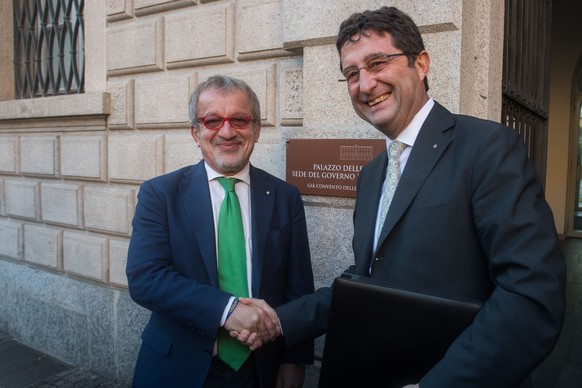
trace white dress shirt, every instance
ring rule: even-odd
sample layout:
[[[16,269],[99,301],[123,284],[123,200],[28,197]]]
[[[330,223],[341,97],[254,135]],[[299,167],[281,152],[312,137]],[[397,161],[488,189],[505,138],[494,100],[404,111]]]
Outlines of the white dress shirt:
[[[402,175],[413,146],[423,124],[434,105],[434,100],[430,98],[414,117],[410,123],[398,136],[395,140],[397,140],[407,145],[405,149],[402,153],[399,159],[400,174]],[[374,236],[377,236],[383,225],[380,225],[380,212],[378,211],[375,227]],[[386,136],[386,149],[388,150],[392,140]],[[374,239],[373,251],[376,252],[377,246],[377,241]],[[378,203],[378,210],[379,208],[383,198],[383,193]]]

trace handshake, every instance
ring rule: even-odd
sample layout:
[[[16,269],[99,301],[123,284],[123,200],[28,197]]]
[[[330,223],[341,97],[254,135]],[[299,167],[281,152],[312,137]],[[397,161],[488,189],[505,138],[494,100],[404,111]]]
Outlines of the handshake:
[[[235,338],[247,346],[252,350],[256,350],[266,343],[274,340],[281,335],[281,329],[278,317],[274,309],[269,306],[264,300],[251,298],[240,298],[238,304],[232,313],[225,322],[224,327],[229,332],[231,337]]]

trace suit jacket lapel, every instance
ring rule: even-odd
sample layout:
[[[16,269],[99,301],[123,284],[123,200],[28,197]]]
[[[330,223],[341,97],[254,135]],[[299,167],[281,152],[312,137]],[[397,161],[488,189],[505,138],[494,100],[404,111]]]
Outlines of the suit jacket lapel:
[[[354,240],[361,242],[356,245],[364,252],[354,252],[356,260],[363,257],[367,262],[355,266],[362,271],[358,275],[367,276],[368,274],[369,261],[373,256],[373,248],[375,233],[375,228],[379,202],[382,192],[383,182],[385,178],[387,165],[387,153],[385,151],[368,165],[369,171],[366,183],[358,185],[358,198],[363,201],[363,206],[358,206],[356,216],[360,222],[358,222],[358,227],[354,229]]]
[[[193,232],[192,238],[193,238],[192,244],[197,244],[202,256],[210,281],[213,286],[218,287],[218,279],[216,249],[215,233],[210,194],[208,187],[208,180],[203,160],[192,167],[189,172],[185,173],[179,185],[181,197],[180,200],[191,224]]]
[[[271,221],[276,198],[275,187],[266,174],[250,165],[251,191],[251,200],[252,214],[251,218],[252,228],[252,291],[254,297],[259,297],[263,269],[264,265],[265,251],[270,229]]]
[[[454,121],[450,112],[435,101],[435,105],[424,123],[418,135],[396,190],[379,239],[379,245],[384,241],[395,225],[407,209],[420,189],[422,185],[452,140],[452,133],[446,130],[454,126]]]

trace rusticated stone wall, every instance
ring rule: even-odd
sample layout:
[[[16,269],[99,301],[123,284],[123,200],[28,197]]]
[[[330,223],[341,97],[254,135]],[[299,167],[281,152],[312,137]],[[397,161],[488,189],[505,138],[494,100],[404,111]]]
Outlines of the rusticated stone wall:
[[[142,181],[198,161],[201,156],[189,134],[187,102],[197,83],[218,72],[244,79],[257,93],[261,103],[262,133],[250,162],[284,179],[285,175],[285,145],[288,138],[378,138],[378,133],[353,113],[344,84],[336,81],[341,77],[334,43],[339,23],[352,13],[386,4],[397,6],[410,14],[419,25],[432,58],[430,75],[431,95],[451,110],[492,118],[499,116],[500,106],[494,99],[502,94],[495,80],[501,77],[502,0],[375,1],[272,0],[85,0],[85,94],[14,101],[12,9],[11,1],[0,4],[0,232],[0,330],[69,362],[80,364],[123,381],[129,381],[147,312],[129,301],[124,268],[137,192]],[[317,286],[327,285],[351,263],[352,199],[304,196],[313,262]],[[491,96],[485,104],[481,96]]]

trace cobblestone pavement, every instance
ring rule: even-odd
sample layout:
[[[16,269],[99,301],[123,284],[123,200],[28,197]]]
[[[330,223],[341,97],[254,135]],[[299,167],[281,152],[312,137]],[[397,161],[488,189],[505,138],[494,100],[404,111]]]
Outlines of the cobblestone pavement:
[[[125,388],[129,386],[100,375],[88,369],[63,362],[41,352],[14,339],[6,333],[0,331],[0,388],[89,388],[99,387],[116,388]]]

